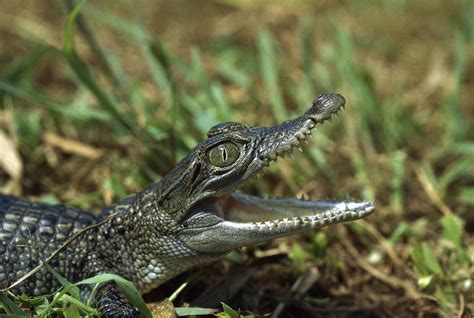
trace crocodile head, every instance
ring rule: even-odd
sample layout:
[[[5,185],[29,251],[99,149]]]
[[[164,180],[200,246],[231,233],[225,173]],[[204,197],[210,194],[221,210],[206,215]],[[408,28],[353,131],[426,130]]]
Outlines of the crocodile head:
[[[172,225],[165,232],[176,237],[191,250],[209,255],[220,256],[234,248],[253,244],[336,223],[359,219],[371,213],[375,207],[372,202],[336,201],[318,201],[295,199],[265,199],[236,192],[243,185],[254,179],[279,157],[292,153],[294,148],[300,148],[299,144],[307,138],[316,125],[328,120],[345,106],[345,99],[339,94],[322,94],[316,98],[309,109],[301,116],[272,127],[252,127],[233,122],[220,124],[210,129],[207,139],[193,149],[160,184],[158,207],[172,217]]]

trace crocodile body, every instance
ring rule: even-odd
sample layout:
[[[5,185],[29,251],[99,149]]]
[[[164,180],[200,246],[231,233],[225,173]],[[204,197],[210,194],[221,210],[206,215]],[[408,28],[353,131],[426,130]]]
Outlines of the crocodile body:
[[[49,257],[56,249],[61,250],[47,263],[72,283],[104,272],[117,274],[133,282],[142,293],[149,291],[174,276],[193,267],[215,261],[233,249],[341,222],[355,220],[370,214],[375,206],[370,202],[343,202],[290,199],[265,199],[236,192],[240,188],[261,173],[273,161],[291,151],[310,135],[312,129],[343,108],[345,101],[339,94],[324,94],[316,98],[311,107],[301,116],[272,127],[251,127],[237,123],[224,123],[211,128],[207,139],[199,144],[162,180],[106,209],[97,217],[91,213],[64,206],[30,202],[24,199],[0,194],[0,288],[6,288]],[[103,284],[95,300],[104,316],[133,316],[137,313],[112,284]],[[14,288],[11,292],[37,295],[50,293],[61,287],[45,267]],[[68,238],[87,226],[91,226],[66,246],[61,247]]]

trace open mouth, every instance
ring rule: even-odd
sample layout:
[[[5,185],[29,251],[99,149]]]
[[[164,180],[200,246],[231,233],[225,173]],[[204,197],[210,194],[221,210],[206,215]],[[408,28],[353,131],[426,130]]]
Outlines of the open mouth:
[[[318,201],[294,198],[277,198],[265,199],[258,197],[237,192],[232,194],[217,198],[207,198],[198,203],[194,208],[199,213],[212,213],[222,221],[244,224],[245,223],[260,227],[268,227],[272,228],[285,227],[293,225],[299,226],[306,229],[323,227],[330,224],[349,221],[356,220],[370,214],[374,209],[375,206],[373,202],[333,201]]]
[[[338,201],[318,201],[293,198],[266,199],[237,192],[233,192],[224,195],[205,198],[196,203],[192,208],[187,222],[194,223],[192,229],[196,232],[188,242],[194,249],[204,252],[226,251],[236,247],[245,246],[305,231],[311,229],[317,229],[332,224],[360,219],[372,213],[375,207],[374,202]],[[335,94],[325,94],[317,98],[311,108],[300,117],[280,124],[277,130],[273,127],[264,127],[254,128],[257,133],[262,136],[255,164],[259,167],[246,177],[246,183],[254,177],[264,172],[271,162],[286,155],[292,156],[294,148],[301,150],[300,143],[306,140],[315,126],[324,122],[344,108],[345,101],[342,96]],[[278,132],[283,130],[285,134]]]

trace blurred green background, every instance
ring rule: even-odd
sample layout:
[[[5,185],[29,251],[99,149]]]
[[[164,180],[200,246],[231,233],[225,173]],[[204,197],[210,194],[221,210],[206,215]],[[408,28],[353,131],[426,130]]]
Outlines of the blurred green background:
[[[468,317],[474,314],[474,236],[474,4],[470,1],[280,1],[230,0],[198,1],[92,1],[85,3],[74,21],[71,14],[75,1],[1,1],[0,24],[0,189],[4,192],[50,202],[60,202],[95,211],[163,177],[216,123],[233,120],[253,125],[271,125],[303,112],[317,93],[336,90],[347,98],[347,109],[331,123],[320,128],[313,141],[294,161],[280,161],[263,177],[243,190],[265,196],[303,195],[323,199],[355,198],[376,201],[377,211],[365,220],[237,251],[191,281],[191,286],[174,303],[194,303],[217,307],[222,300],[236,309],[261,314],[271,312],[286,298],[285,315],[290,317],[341,314],[379,317],[385,315]],[[209,289],[221,284],[228,287],[236,270],[253,269],[232,296],[217,293],[213,303],[196,301]],[[292,284],[310,270],[318,269],[318,278],[301,296],[290,292]],[[152,303],[186,280],[186,275],[167,284],[162,295],[146,297]]]

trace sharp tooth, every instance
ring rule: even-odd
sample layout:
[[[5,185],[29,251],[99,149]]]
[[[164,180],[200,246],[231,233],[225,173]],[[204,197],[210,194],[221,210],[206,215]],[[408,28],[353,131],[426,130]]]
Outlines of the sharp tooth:
[[[302,147],[298,147],[298,149],[300,152],[304,152],[303,151]]]
[[[306,137],[303,133],[299,133],[297,136],[298,139],[300,140],[304,140]]]
[[[305,128],[301,131],[306,135],[307,135],[311,133],[311,131],[307,128]]]
[[[292,160],[295,160],[295,156],[293,152],[289,152],[289,155]]]

